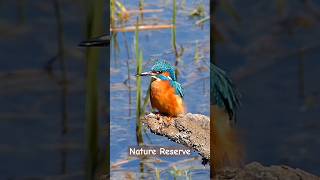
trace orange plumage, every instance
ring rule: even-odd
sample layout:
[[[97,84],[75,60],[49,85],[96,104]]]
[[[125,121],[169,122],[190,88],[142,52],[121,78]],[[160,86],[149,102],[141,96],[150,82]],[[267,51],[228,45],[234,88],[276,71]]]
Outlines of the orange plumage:
[[[238,135],[235,129],[230,126],[229,117],[225,110],[220,108],[214,104],[211,108],[211,115],[213,118],[213,129],[210,130],[213,132],[213,138],[209,139],[211,140],[210,145],[212,146],[211,150],[212,150],[214,155],[212,164],[215,170],[217,170],[227,166],[236,167],[240,167],[243,163],[243,158],[244,156],[243,151],[243,147],[241,143],[237,137]]]
[[[183,101],[183,100],[180,96],[175,93],[175,89],[171,86],[169,81],[158,80],[154,80],[151,84],[150,100],[151,102],[152,108],[156,108],[162,114],[163,114],[174,117],[178,116],[180,114],[184,114],[185,112],[185,107]]]

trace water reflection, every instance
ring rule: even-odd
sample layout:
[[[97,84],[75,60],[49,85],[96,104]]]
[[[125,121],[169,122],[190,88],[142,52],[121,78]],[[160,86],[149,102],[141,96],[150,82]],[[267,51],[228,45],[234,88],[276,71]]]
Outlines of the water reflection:
[[[215,23],[216,49],[217,63],[225,70],[229,71],[243,96],[242,100],[243,105],[240,111],[238,126],[242,129],[246,143],[247,162],[258,161],[264,164],[285,164],[318,174],[320,170],[315,164],[320,162],[319,158],[309,158],[316,157],[314,153],[320,144],[312,139],[318,136],[317,129],[319,122],[314,120],[319,116],[319,99],[313,94],[320,89],[314,78],[319,66],[319,55],[317,51],[319,47],[319,25],[318,14],[320,5],[318,1],[309,0],[303,1],[269,1],[265,0],[259,1],[246,0],[241,2],[231,1],[217,1]],[[306,128],[313,123],[314,129]]]
[[[6,166],[1,167],[0,179],[47,178],[83,178],[85,174],[84,168],[85,160],[84,135],[85,99],[84,78],[86,64],[84,62],[85,58],[83,49],[77,47],[79,41],[85,39],[83,30],[85,17],[84,6],[81,1],[63,2],[59,0],[45,1],[31,1],[20,0],[16,1],[1,1],[2,17],[0,38],[6,41],[0,41],[2,57],[8,60],[1,62],[1,77],[0,95],[1,100],[0,125],[5,128],[1,133],[1,147],[7,147],[6,150],[2,148],[0,156],[1,160],[7,162]],[[98,118],[98,123],[105,123],[105,119]],[[97,155],[100,163],[105,156],[101,158]],[[16,23],[17,16],[19,23],[18,27]],[[103,67],[99,67],[99,71],[103,71]],[[106,56],[101,56],[104,61]]]

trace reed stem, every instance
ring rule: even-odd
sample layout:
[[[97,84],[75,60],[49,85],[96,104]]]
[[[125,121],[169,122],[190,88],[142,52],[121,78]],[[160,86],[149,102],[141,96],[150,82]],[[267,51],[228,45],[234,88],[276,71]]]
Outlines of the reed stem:
[[[95,174],[98,166],[98,156],[99,148],[98,144],[99,138],[99,126],[98,122],[99,114],[98,108],[99,104],[98,98],[99,98],[98,86],[99,82],[98,80],[99,58],[99,49],[95,48],[88,48],[86,52],[87,65],[86,74],[86,137],[86,179],[94,179]],[[98,36],[98,35],[102,34],[103,9],[104,5],[104,0],[97,0],[91,1],[87,0],[87,13],[87,39]]]
[[[141,102],[142,92],[141,81],[142,81],[140,76],[137,77],[136,85],[137,89],[136,96],[136,137],[138,145],[142,145],[143,143],[142,128],[142,124],[140,120],[141,114]],[[139,48],[139,35],[138,20],[137,18],[137,23],[135,35],[135,50],[136,56],[137,72],[138,74],[142,73],[143,54],[141,50]]]

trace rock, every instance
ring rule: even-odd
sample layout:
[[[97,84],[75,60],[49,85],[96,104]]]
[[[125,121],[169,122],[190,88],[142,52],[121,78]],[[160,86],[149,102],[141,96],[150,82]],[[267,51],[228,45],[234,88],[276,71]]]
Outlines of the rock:
[[[242,168],[226,168],[222,170],[217,172],[216,179],[223,180],[229,179],[246,180],[320,180],[320,177],[311,174],[304,171],[300,169],[296,169],[283,165],[273,165],[268,167],[264,166],[257,162],[253,162],[249,164],[248,164]]]
[[[151,113],[144,116],[142,120],[148,127],[152,133],[168,137],[170,140],[180,144],[182,144],[197,151],[205,160],[210,160],[210,121],[209,117],[199,114],[186,113],[185,115],[174,118],[171,117],[172,123],[168,125],[169,124],[164,123],[168,120],[168,117],[155,114]],[[320,177],[311,174],[304,171],[300,169],[295,169],[284,165],[280,165],[264,166],[257,162],[253,162],[248,164],[241,168],[232,168],[230,167],[219,170],[216,173],[215,179],[222,180],[228,180],[232,179],[239,180],[320,180]]]
[[[144,116],[142,120],[148,127],[151,131],[151,132],[159,135],[168,137],[170,140],[180,144],[182,144],[197,151],[204,159],[210,160],[210,118],[204,115],[188,113],[184,115],[175,118],[171,118],[172,124],[168,125],[164,122],[168,121],[168,117],[164,116],[156,115],[151,113]]]

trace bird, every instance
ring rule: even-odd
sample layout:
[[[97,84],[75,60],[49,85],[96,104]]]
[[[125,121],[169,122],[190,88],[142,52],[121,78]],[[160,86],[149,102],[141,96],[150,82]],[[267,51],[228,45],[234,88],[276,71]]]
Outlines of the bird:
[[[151,105],[153,109],[157,109],[160,114],[165,115],[169,117],[176,117],[185,114],[185,104],[183,99],[184,95],[183,89],[181,85],[177,80],[175,72],[175,67],[170,64],[166,60],[160,59],[155,62],[150,71],[137,74],[139,76],[151,76],[150,95],[150,99]],[[167,124],[172,124],[172,118],[168,118]]]
[[[209,130],[213,132],[213,138],[211,138],[211,143],[213,148],[213,152],[214,156],[212,164],[215,170],[221,169],[227,166],[237,167],[242,165],[243,157],[243,147],[238,136],[238,134],[234,126],[236,119],[236,114],[241,104],[240,99],[240,94],[234,85],[232,81],[224,71],[212,63],[210,66],[211,74],[210,82],[211,86],[211,94],[210,98],[211,103],[210,108],[213,121],[213,130]]]
[[[210,144],[212,144],[214,157],[211,162],[214,172],[227,166],[239,166],[243,164],[243,147],[239,140],[237,131],[233,126],[236,121],[236,114],[240,104],[240,96],[232,81],[228,76],[225,71],[211,63],[210,68],[211,73],[210,82],[210,98],[211,103],[210,108],[210,116],[212,116],[213,124],[213,129],[209,130],[213,132],[213,138],[210,138]],[[160,114],[167,115],[170,117],[175,117],[184,114],[186,110],[183,99],[184,94],[181,84],[177,82],[177,79],[175,73],[175,68],[166,61],[164,60],[159,60],[152,66],[151,71],[138,74],[136,76],[151,76],[150,100],[152,108],[157,109]],[[110,37],[106,35],[103,35],[87,41],[80,42],[79,46],[85,46],[89,47],[94,46],[108,46],[110,42]],[[172,124],[171,118],[168,118],[166,124]]]

